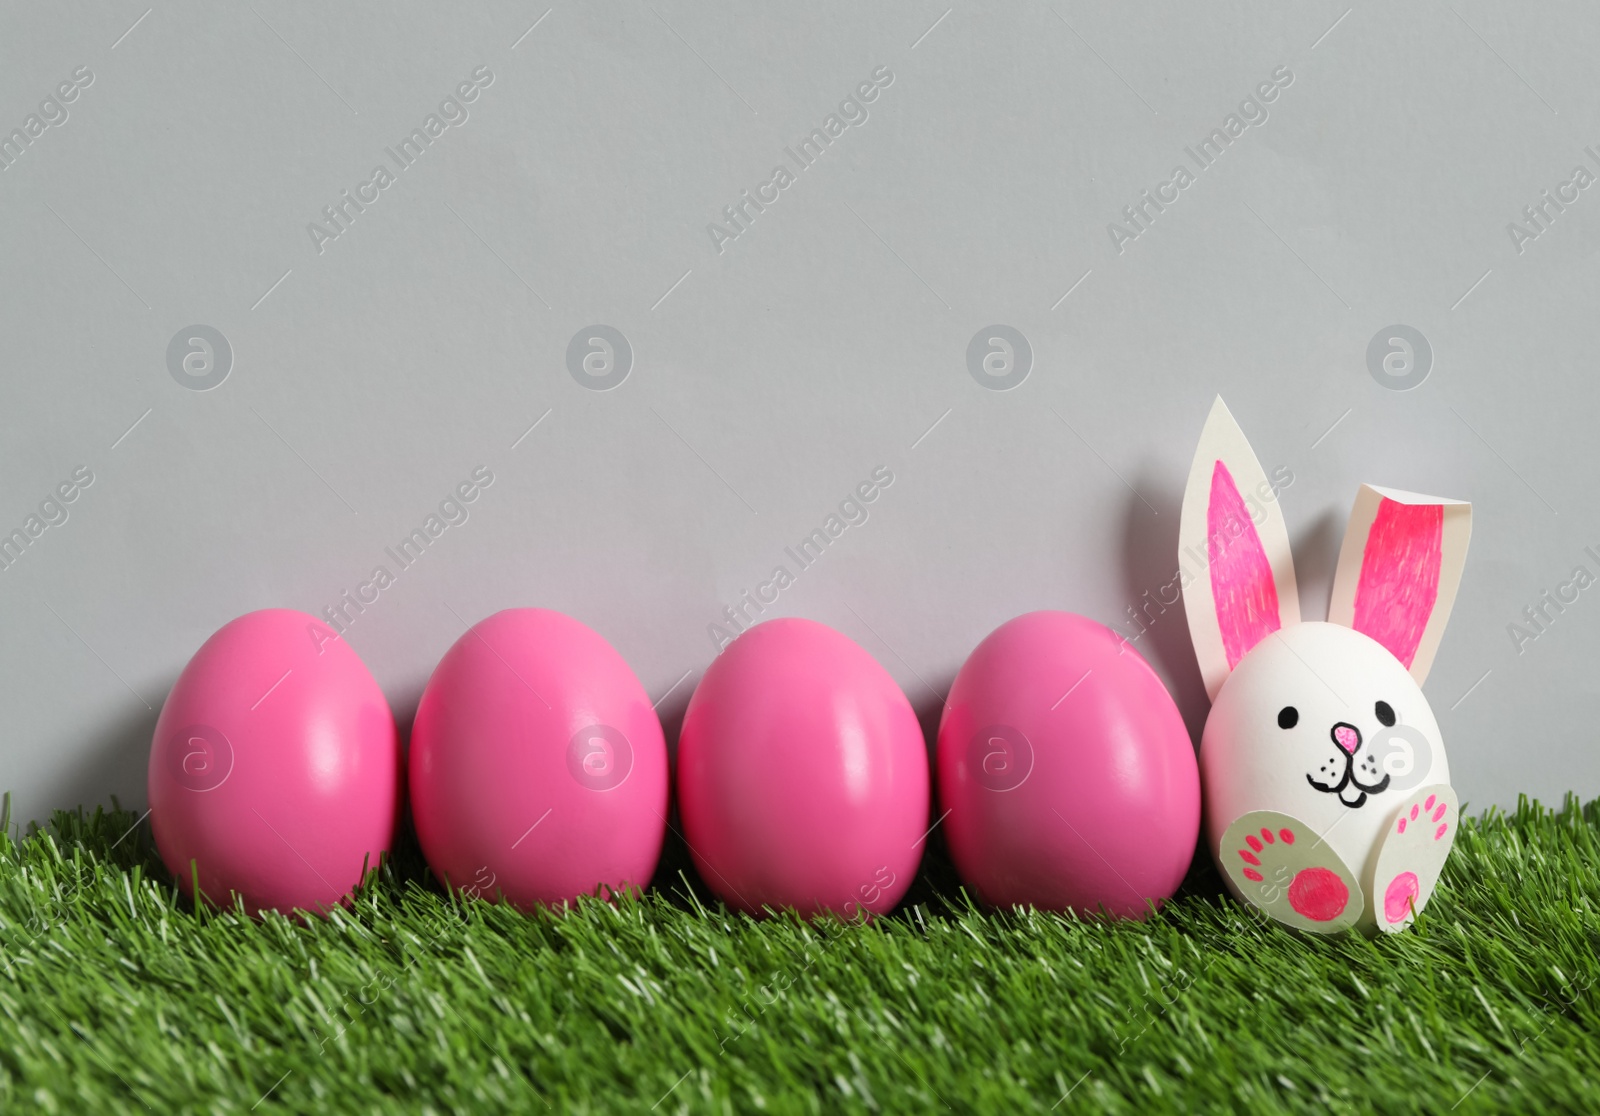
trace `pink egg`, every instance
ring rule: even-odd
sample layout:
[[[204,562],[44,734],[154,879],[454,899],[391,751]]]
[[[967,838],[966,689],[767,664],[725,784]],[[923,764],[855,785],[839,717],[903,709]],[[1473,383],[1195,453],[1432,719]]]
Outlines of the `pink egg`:
[[[236,892],[252,914],[264,909],[325,911],[341,901],[389,848],[399,810],[400,754],[394,720],[382,692],[356,653],[322,621],[292,609],[267,609],[240,616],[212,635],[183,669],[158,718],[150,759],[148,789],[153,834],[164,862],[186,894],[192,894],[191,860],[196,863],[201,892],[214,903],[227,904]]]
[[[477,623],[450,648],[429,679],[415,717],[409,761],[412,810],[420,843],[433,872],[456,889],[493,900],[499,895],[521,908],[648,886],[660,853],[668,804],[668,761],[660,722],[643,687],[620,654],[595,631],[557,611],[525,608],[501,611]]]
[[[988,903],[1140,917],[1179,888],[1195,851],[1200,817],[1200,787],[1194,750],[1173,699],[1147,663],[1115,632],[1082,616],[1041,610],[1015,618],[986,636],[959,671],[944,710],[938,737],[937,766],[945,838],[960,876]]]
[[[684,720],[678,756],[678,792],[685,837],[702,879],[725,902],[749,913],[791,907],[808,917],[827,910],[848,917],[886,913],[900,900],[918,868],[928,821],[929,774],[925,744],[913,709],[892,678],[865,650],[840,633],[813,621],[791,618],[760,623],[734,640],[709,667],[691,699]]]

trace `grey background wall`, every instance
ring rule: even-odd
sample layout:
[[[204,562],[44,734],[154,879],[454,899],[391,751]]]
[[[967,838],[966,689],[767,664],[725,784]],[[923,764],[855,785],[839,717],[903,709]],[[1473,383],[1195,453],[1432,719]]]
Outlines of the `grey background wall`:
[[[644,3],[339,6],[258,0],[218,5],[113,3],[7,9],[0,17],[0,130],[20,129],[0,162],[0,529],[38,533],[0,575],[0,771],[22,819],[112,795],[142,808],[149,737],[166,691],[206,635],[240,612],[276,604],[321,613],[386,566],[393,578],[346,631],[406,721],[434,662],[470,623],[504,606],[539,604],[573,613],[627,656],[672,727],[718,644],[709,627],[783,563],[796,576],[763,615],[803,614],[843,629],[891,669],[931,728],[953,673],[984,633],[1031,608],[1073,609],[1138,635],[1127,614],[1176,570],[1177,501],[1211,397],[1226,397],[1267,466],[1293,472],[1285,500],[1308,618],[1322,617],[1349,502],[1363,480],[1473,501],[1477,520],[1459,603],[1427,689],[1449,743],[1457,788],[1474,806],[1600,792],[1595,669],[1600,620],[1595,381],[1600,91],[1592,77],[1600,15],[1583,5],[1298,3],[751,5]],[[1137,641],[1199,730],[1206,709],[1180,606],[1160,615]],[[881,467],[895,478],[809,569],[784,556]],[[386,555],[481,466],[494,482],[405,570]],[[746,192],[772,199],[740,229],[723,214]],[[828,127],[839,132],[808,168],[799,141]],[[1232,128],[1218,155],[1186,151]]]

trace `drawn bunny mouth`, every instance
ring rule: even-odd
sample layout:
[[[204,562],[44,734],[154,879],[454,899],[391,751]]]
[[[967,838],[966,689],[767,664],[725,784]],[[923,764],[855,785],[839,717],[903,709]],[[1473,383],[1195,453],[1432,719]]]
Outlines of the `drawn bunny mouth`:
[[[1364,741],[1359,729],[1345,722],[1338,722],[1330,730],[1330,737],[1336,749],[1314,772],[1306,775],[1309,784],[1317,790],[1338,795],[1342,804],[1351,809],[1365,805],[1368,795],[1381,793],[1389,787],[1390,777],[1387,773],[1371,782],[1362,782],[1361,774],[1372,780],[1379,772],[1376,758],[1369,753],[1357,757]]]

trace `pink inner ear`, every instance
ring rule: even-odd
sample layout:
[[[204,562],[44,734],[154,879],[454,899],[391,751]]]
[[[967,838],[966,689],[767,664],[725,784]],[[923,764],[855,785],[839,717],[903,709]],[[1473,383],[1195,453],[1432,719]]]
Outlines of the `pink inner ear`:
[[[1409,669],[1433,611],[1437,596],[1442,560],[1443,506],[1435,504],[1409,505],[1385,498],[1379,505],[1365,545],[1354,603],[1352,626],[1382,644]]]
[[[1208,510],[1208,554],[1213,600],[1230,671],[1257,643],[1280,627],[1279,604],[1273,572],[1247,508],[1226,465],[1219,459],[1214,468]]]

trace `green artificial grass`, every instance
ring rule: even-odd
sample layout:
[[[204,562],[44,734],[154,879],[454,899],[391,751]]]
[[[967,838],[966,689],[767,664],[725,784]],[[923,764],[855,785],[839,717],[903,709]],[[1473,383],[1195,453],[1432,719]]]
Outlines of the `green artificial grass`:
[[[1181,897],[1147,922],[1107,923],[1036,912],[988,912],[969,905],[935,862],[897,915],[872,925],[749,919],[726,912],[675,871],[643,898],[532,916],[441,892],[410,853],[378,871],[349,910],[306,922],[189,907],[163,873],[146,825],[124,810],[66,813],[17,842],[0,836],[0,1111],[517,1111],[1022,1112],[1147,1111],[1600,1111],[1600,923],[1600,801],[1557,812],[1531,804],[1464,824],[1442,886],[1415,929],[1381,940],[1305,938],[1246,913],[1199,870]]]

